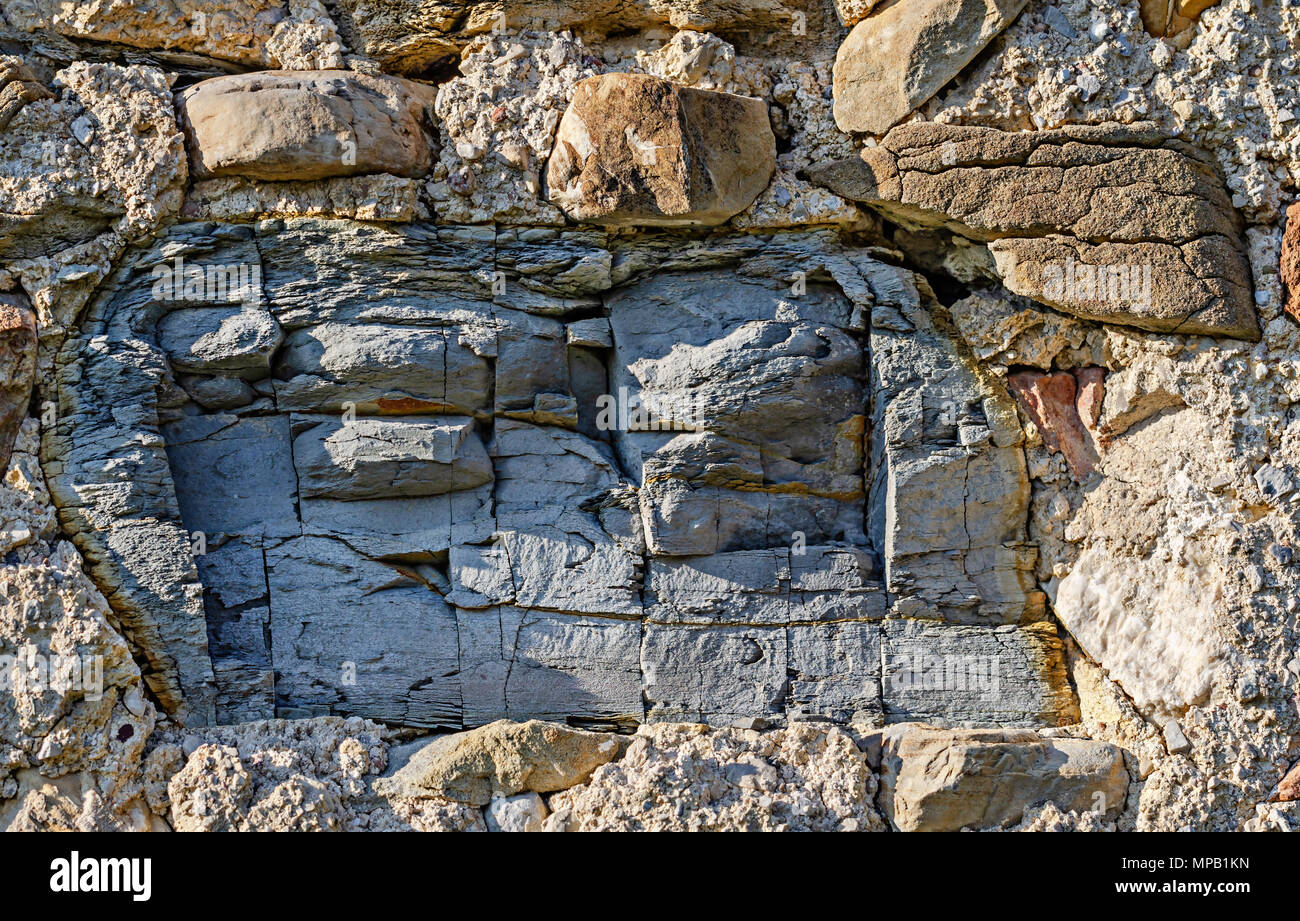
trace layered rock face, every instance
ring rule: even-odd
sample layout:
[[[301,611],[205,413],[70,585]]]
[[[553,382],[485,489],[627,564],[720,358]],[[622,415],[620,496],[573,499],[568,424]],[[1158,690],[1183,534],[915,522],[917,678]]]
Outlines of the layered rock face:
[[[898,127],[856,160],[829,165],[818,171],[832,189],[847,198],[872,203],[905,226],[943,228],[986,244],[1007,289],[1073,315],[1159,331],[1251,338],[1258,336],[1250,274],[1240,235],[1241,224],[1214,169],[1192,150],[1146,130],[1114,126],[1066,128],[1029,134],[923,124]]]
[[[1296,32],[1290,21],[1237,29],[1238,4],[1047,5],[967,0],[457,4],[417,0],[68,4],[32,0],[1,11],[0,94],[0,689],[0,828],[219,830],[900,830],[1278,828],[1296,825],[1298,506],[1297,234],[1277,208],[1300,102],[1255,32]],[[1195,98],[1214,108],[1248,79],[1261,109],[1230,139],[1196,119]],[[1193,65],[1232,28],[1260,65],[1250,78]],[[1151,103],[1141,111],[1100,88],[1110,72]]]
[[[515,232],[298,219],[251,226],[183,224],[126,259],[109,296],[97,302],[59,357],[70,371],[48,452],[63,459],[52,485],[83,540],[98,548],[121,601],[161,624],[206,621],[207,643],[158,643],[150,658],[178,664],[156,675],[198,707],[205,651],[213,666],[216,720],[334,712],[417,726],[459,729],[503,717],[575,718],[609,727],[668,719],[710,722],[906,718],[1019,725],[1067,723],[1075,707],[1042,597],[1029,575],[1026,472],[1010,396],[967,370],[906,272],[869,258],[833,234],[731,238],[724,246],[702,241],[683,259],[677,238],[649,236],[626,242],[587,232]],[[178,547],[173,577],[195,589],[168,599],[140,578],[162,579],[156,546],[124,537],[143,527]],[[207,283],[213,267],[234,266],[261,284],[224,291],[247,300],[223,305]],[[971,668],[969,686],[947,695],[931,666],[953,660]],[[99,489],[108,474],[130,484],[134,520],[112,517],[122,498]],[[824,267],[794,295],[786,278],[811,263]],[[141,342],[137,362],[92,342]],[[205,292],[193,303],[167,285],[192,278]],[[122,405],[130,394],[142,411],[133,420],[95,407]],[[377,307],[368,279],[398,279]],[[925,419],[925,405],[952,405],[951,418]],[[967,524],[927,510],[958,506]],[[519,275],[521,259],[547,269]]]

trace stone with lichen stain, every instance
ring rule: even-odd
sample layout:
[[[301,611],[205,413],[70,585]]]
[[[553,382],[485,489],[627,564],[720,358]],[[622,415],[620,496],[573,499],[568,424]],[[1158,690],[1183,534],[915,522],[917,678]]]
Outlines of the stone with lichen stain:
[[[1079,369],[1078,375],[1069,371],[1059,371],[1046,374],[1036,371],[1017,372],[1008,377],[1008,385],[1039,430],[1049,450],[1063,454],[1076,480],[1083,480],[1097,468],[1098,454],[1091,430],[1096,424],[1104,391],[1103,368]],[[1084,415],[1092,424],[1085,423]]]
[[[177,103],[191,156],[193,174],[198,178],[242,176],[254,179],[298,181],[384,172],[412,178],[424,175],[433,164],[427,114],[435,96],[432,87],[399,78],[328,70],[297,72],[276,71],[220,77],[203,81],[178,94]]]
[[[719,224],[746,208],[768,184],[775,168],[776,146],[765,104],[759,99],[685,87],[646,75],[608,74],[586,79],[577,85],[571,104],[561,121],[547,175],[549,198],[575,220],[614,226],[710,226]]]

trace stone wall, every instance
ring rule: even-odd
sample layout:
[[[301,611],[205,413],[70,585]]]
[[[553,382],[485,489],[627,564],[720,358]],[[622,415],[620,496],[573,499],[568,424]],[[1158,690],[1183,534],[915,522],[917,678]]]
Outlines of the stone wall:
[[[1269,49],[1268,35],[1300,31],[1287,9],[1245,24],[1243,0],[1190,15],[1137,4],[657,0],[586,5],[408,0],[135,2],[86,7],[26,0],[0,10],[0,422],[2,549],[0,825],[12,828],[479,828],[1142,829],[1290,827],[1297,791],[1296,505],[1300,500],[1300,355],[1281,208],[1299,174],[1292,60]]]

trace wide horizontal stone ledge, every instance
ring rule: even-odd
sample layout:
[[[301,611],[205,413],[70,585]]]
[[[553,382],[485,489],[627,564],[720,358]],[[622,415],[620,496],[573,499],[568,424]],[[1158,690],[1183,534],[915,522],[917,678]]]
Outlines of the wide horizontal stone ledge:
[[[1193,149],[1146,126],[1075,126],[1040,132],[1008,132],[987,128],[915,123],[892,129],[878,146],[864,149],[860,155],[813,169],[813,179],[840,195],[870,205],[907,229],[944,229],[987,245],[1005,285],[1015,293],[1080,317],[1153,331],[1252,339],[1259,337],[1250,270],[1241,240],[1242,224],[1213,165]]]
[[[178,94],[178,107],[190,154],[192,173],[199,180],[226,175],[265,180],[313,180],[361,174],[385,173],[414,178],[426,174],[434,161],[426,110],[431,109],[435,88],[400,78],[329,70],[325,71],[271,71],[219,77],[200,82]]]
[[[1120,749],[1095,740],[1043,737],[1031,730],[1003,729],[942,729],[921,724],[899,724],[883,730],[880,803],[887,818],[899,831],[949,831],[1003,827],[1020,822],[1028,806],[1051,802],[1063,811],[1093,812],[1112,822],[1125,807],[1129,778]]]
[[[763,100],[691,88],[646,75],[607,74],[580,81],[560,123],[547,174],[548,198],[576,220],[611,226],[710,226],[720,224],[749,206],[769,183],[775,168],[776,144]]]

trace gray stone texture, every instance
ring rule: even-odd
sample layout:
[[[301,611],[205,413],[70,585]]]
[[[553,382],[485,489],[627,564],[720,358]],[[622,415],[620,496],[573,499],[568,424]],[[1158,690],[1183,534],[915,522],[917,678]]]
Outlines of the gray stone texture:
[[[149,639],[163,677],[179,682],[182,663],[206,664],[215,721],[339,714],[439,730],[538,717],[611,730],[664,719],[752,727],[808,719],[863,723],[919,718],[948,724],[1058,725],[1074,706],[1024,547],[1028,491],[1019,425],[1005,390],[975,375],[927,287],[830,232],[690,241],[669,237],[611,238],[589,231],[504,232],[414,224],[389,227],[301,218],[249,226],[180,224],[155,246],[134,252],[63,355],[62,399],[71,407],[99,399],[127,410],[81,414],[75,447],[62,451],[54,480],[69,522],[93,522],[100,574],[141,621],[157,602],[133,580],[176,572],[195,632]],[[263,288],[253,303],[180,305],[156,298],[149,270],[164,252],[198,263],[248,262],[258,267]],[[926,654],[995,664],[1000,688],[935,694],[926,682],[900,682],[896,666]],[[175,551],[161,558],[150,535],[172,534]]]

